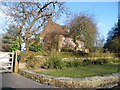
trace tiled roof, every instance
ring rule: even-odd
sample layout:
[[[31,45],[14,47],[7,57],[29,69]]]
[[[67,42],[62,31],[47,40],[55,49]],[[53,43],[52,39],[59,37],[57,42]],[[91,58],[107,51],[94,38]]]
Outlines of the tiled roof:
[[[52,32],[57,33],[64,35],[67,35],[68,33],[66,29],[68,28],[65,26],[60,25],[52,21],[52,19],[50,18],[47,23],[46,26],[45,26],[43,31],[42,31],[40,36],[43,37],[44,37],[50,33],[54,33]]]

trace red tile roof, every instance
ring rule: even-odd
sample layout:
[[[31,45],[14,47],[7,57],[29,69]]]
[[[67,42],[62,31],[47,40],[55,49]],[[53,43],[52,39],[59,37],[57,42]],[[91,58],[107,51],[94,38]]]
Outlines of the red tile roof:
[[[47,23],[46,26],[45,26],[43,31],[41,32],[40,37],[44,37],[49,34],[55,32],[53,33],[58,33],[62,35],[67,35],[68,33],[66,29],[68,28],[65,26],[60,25],[55,23],[56,22],[53,22],[51,18],[50,18]]]

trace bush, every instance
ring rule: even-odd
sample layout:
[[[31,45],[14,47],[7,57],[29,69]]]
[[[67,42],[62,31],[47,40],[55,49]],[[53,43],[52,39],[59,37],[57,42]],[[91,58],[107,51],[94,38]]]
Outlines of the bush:
[[[62,61],[62,58],[57,56],[53,56],[49,58],[48,59],[45,65],[46,68],[57,69],[62,69],[66,66],[65,65],[64,61]]]
[[[93,64],[105,64],[109,63],[108,59],[98,59],[94,61]]]
[[[10,45],[10,49],[9,47],[10,51],[12,51],[21,50],[19,49],[21,48],[16,45],[12,45],[11,47]]]
[[[61,52],[74,52],[74,50],[69,48],[62,48]]]
[[[82,51],[78,50],[79,51],[74,51],[74,55],[77,56],[87,56],[88,54]]]
[[[116,63],[120,63],[120,59],[118,58],[114,59],[116,58],[111,58],[113,59],[109,59],[108,58],[109,62]]]
[[[44,50],[44,46],[43,45],[38,43],[36,43],[32,44],[29,48],[29,51],[35,51],[33,52],[43,51]]]
[[[116,57],[120,58],[120,53],[115,53],[115,57]]]
[[[88,56],[88,53],[86,53],[83,51],[78,50],[78,51],[71,49],[66,49],[64,48],[60,51],[63,52],[67,52],[72,53],[72,55],[79,57],[80,56],[84,56],[82,57],[87,56]]]
[[[92,64],[92,60],[88,59],[84,59],[86,60],[83,60],[83,65],[85,66],[91,64]]]
[[[98,65],[96,64],[101,64],[103,63],[99,60],[93,60],[92,63],[93,64]]]
[[[33,56],[31,56],[27,58],[27,63],[26,61],[27,65],[27,69],[28,67],[29,69],[37,67],[40,68],[39,64],[40,66],[39,61],[39,59],[37,59]]]
[[[66,67],[78,67],[83,65],[81,61],[75,60],[73,61],[66,61],[65,64],[66,62]]]
[[[88,56],[91,57],[115,57],[115,53],[89,53]]]

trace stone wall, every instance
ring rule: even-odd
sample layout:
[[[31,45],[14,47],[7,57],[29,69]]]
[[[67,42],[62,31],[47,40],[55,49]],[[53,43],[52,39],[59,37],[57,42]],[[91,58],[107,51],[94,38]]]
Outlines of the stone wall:
[[[19,71],[18,73],[26,77],[41,83],[54,86],[68,88],[94,88],[107,85],[108,84],[118,83],[120,80],[119,81],[120,76],[120,72],[111,74],[110,75],[98,76],[91,77],[81,78],[77,78],[61,77],[53,76],[41,74],[38,74],[34,72],[26,70],[19,70]]]

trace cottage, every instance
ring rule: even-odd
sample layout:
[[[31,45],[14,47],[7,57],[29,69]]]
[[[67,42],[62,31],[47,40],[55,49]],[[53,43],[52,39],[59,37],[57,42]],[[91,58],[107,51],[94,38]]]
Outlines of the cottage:
[[[61,49],[67,46],[72,47],[70,48],[75,48],[76,44],[72,41],[74,40],[69,36],[69,28],[68,30],[67,26],[63,26],[55,23],[55,22],[52,21],[52,18],[50,18],[47,23],[40,35],[40,43],[44,43],[46,51],[47,50],[51,50],[52,47],[50,47],[54,44],[52,42],[54,37],[55,40],[57,37],[58,41],[56,39],[57,44],[56,42],[56,46],[55,44],[54,47],[57,47],[60,52],[61,50]],[[79,47],[75,50],[78,50],[88,52],[88,51],[89,50],[85,49],[84,44],[84,42],[77,40],[78,46]]]

